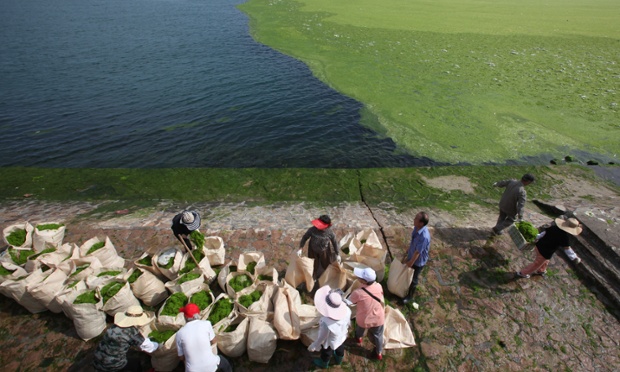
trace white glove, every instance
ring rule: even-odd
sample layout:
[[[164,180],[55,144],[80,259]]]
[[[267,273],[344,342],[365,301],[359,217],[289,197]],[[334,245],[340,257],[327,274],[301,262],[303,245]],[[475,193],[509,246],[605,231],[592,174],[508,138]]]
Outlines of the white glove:
[[[343,299],[343,303],[344,302],[349,306],[353,305],[353,304],[350,300],[346,299]]]
[[[316,352],[321,350],[321,347],[319,345],[315,345],[315,343],[313,343],[309,345],[308,350],[311,352]]]
[[[496,187],[497,186],[497,182],[495,182],[495,184],[494,182],[492,186]]]
[[[298,257],[301,257],[302,255],[302,249],[299,249],[296,253]]]
[[[536,235],[536,236],[535,240],[537,241],[541,239],[541,238],[545,236],[546,232],[547,231],[544,231],[540,233]]]
[[[342,259],[340,255],[338,255],[336,259],[338,263],[339,264],[343,263],[342,262]]]
[[[151,341],[147,336],[142,344],[141,343],[140,349],[148,353],[151,353],[157,350],[159,346],[159,343]]]

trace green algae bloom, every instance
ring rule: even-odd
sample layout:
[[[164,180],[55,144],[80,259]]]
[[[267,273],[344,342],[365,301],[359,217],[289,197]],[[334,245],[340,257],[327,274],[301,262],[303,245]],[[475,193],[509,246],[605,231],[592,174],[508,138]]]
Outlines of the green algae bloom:
[[[179,271],[180,274],[188,273],[189,272],[196,268],[197,266],[193,259],[192,258],[188,256],[187,260],[186,260],[184,268]],[[198,263],[203,259],[205,255],[204,254],[201,250],[197,249],[195,249],[191,254],[195,259]]]

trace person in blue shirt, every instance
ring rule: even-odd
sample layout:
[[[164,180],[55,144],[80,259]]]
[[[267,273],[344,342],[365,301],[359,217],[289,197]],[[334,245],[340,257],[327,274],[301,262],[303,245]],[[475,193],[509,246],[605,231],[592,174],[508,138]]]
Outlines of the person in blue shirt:
[[[406,266],[414,269],[413,279],[412,279],[407,296],[403,299],[403,304],[413,303],[413,297],[415,293],[419,276],[429,257],[429,251],[431,239],[429,231],[427,227],[429,217],[426,212],[419,212],[414,219],[414,229],[413,229],[411,242],[407,253],[407,257],[405,263]]]

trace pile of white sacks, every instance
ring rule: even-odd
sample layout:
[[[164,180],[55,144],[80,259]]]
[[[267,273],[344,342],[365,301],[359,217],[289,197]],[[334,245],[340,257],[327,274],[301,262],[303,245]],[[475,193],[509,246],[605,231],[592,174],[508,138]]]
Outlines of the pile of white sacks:
[[[80,246],[72,243],[63,243],[65,226],[52,230],[40,231],[26,221],[3,229],[4,240],[8,245],[7,236],[18,229],[26,230],[26,242],[19,247],[11,246],[0,255],[0,264],[4,270],[0,276],[0,293],[15,300],[33,314],[45,311],[64,314],[72,320],[79,336],[86,341],[101,334],[106,328],[106,315],[112,316],[134,305],[144,305],[158,309],[154,321],[140,330],[146,337],[153,330],[179,330],[185,323],[183,313],[173,316],[160,315],[170,294],[182,292],[188,297],[200,291],[207,291],[211,297],[211,304],[201,312],[202,319],[207,319],[215,302],[227,298],[235,304],[230,314],[213,326],[217,342],[213,349],[231,357],[238,357],[247,352],[249,359],[256,362],[267,363],[275,352],[277,339],[300,340],[306,347],[317,338],[320,315],[313,305],[303,304],[296,288],[303,283],[310,292],[315,284],[312,279],[313,259],[291,255],[285,277],[281,281],[275,268],[267,266],[262,252],[241,253],[237,259],[226,262],[224,243],[220,237],[214,236],[205,237],[204,247],[198,247],[205,255],[191,272],[200,274],[197,278],[179,284],[180,272],[187,261],[194,259],[181,248],[165,248],[150,257],[147,253],[131,263],[118,255],[112,242],[106,236],[103,247],[88,253],[93,245],[101,242],[96,236]],[[351,271],[356,267],[370,267],[376,271],[378,282],[384,277],[386,252],[373,229],[367,229],[356,234],[350,233],[340,241],[343,263],[330,266],[321,276],[318,284],[342,289],[347,295],[361,285]],[[386,306],[385,349],[410,347],[416,345],[408,322],[398,309]],[[153,367],[159,371],[171,371],[179,364],[174,334],[151,355]],[[251,285],[237,292],[228,284],[236,275],[247,275],[253,280]],[[104,303],[99,290],[111,282],[119,282],[124,286]],[[239,297],[257,290],[261,293],[261,297],[247,308],[238,301]],[[81,294],[94,289],[97,302],[74,304],[74,300]],[[21,250],[32,250],[36,252],[23,264],[19,265],[11,259]],[[215,299],[209,286],[216,279],[223,292]],[[138,269],[143,272],[132,284],[126,280]],[[256,262],[253,274],[245,270],[250,262]],[[233,331],[225,332],[229,325],[237,325]],[[119,272],[114,275],[99,275],[106,272]],[[166,269],[159,264],[169,262]]]

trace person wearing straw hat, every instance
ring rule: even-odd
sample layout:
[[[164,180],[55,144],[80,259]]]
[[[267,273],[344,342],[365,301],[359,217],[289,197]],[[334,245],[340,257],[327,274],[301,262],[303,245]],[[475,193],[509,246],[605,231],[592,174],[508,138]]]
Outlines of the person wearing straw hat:
[[[316,282],[321,275],[330,264],[335,261],[341,262],[341,258],[339,254],[339,249],[335,235],[331,229],[332,222],[328,215],[322,215],[311,222],[313,226],[309,228],[302,238],[299,245],[298,255],[301,256],[304,245],[309,239],[308,248],[308,257],[314,259],[314,263],[313,278]]]
[[[199,213],[195,211],[188,211],[186,210],[174,216],[172,220],[172,224],[171,228],[175,237],[181,242],[184,242],[191,251],[192,245],[189,236],[192,231],[196,230],[200,227],[201,223],[201,219]]]
[[[504,229],[508,228],[511,225],[517,220],[522,220],[523,216],[523,211],[527,197],[525,187],[534,182],[536,178],[531,174],[527,173],[522,176],[521,180],[512,179],[499,181],[494,183],[493,186],[498,187],[504,187],[505,189],[499,203],[499,216],[496,224],[492,229],[493,234],[497,235],[501,235]]]
[[[342,364],[344,356],[344,343],[346,339],[351,316],[351,311],[343,300],[341,289],[332,289],[327,285],[317,290],[314,297],[314,303],[317,310],[322,316],[319,321],[319,332],[317,338],[307,349],[312,352],[320,351],[320,357],[313,360],[314,364],[322,368],[328,368],[332,355],[334,356],[336,365]]]
[[[536,241],[536,257],[534,262],[528,265],[516,273],[516,276],[522,278],[530,278],[531,275],[538,275],[545,276],[547,267],[551,258],[558,248],[562,247],[566,251],[572,251],[569,244],[569,235],[577,236],[582,232],[582,228],[579,222],[576,218],[569,218],[565,220],[561,218],[556,218],[553,225],[546,230],[540,239]],[[569,257],[571,257],[569,252]]]
[[[176,344],[179,358],[185,363],[185,372],[214,372],[216,371],[229,372],[233,370],[228,360],[222,356],[213,355],[211,345],[215,343],[215,334],[210,321],[200,319],[200,309],[195,303],[190,303],[178,310],[183,312],[187,323],[176,333]]]
[[[139,347],[143,351],[151,353],[158,348],[158,343],[150,341],[150,339],[143,337],[137,327],[148,325],[155,317],[144,312],[141,306],[131,306],[124,312],[119,312],[114,315],[114,323],[106,332],[95,350],[92,364],[96,371],[114,372],[119,371],[143,371],[139,358],[128,358],[127,353],[130,347]]]
[[[356,267],[353,274],[360,279],[362,286],[352,292],[348,299],[352,303],[357,305],[355,336],[355,340],[358,346],[362,345],[364,332],[368,329],[368,336],[371,342],[375,345],[374,354],[372,354],[372,359],[382,360],[384,324],[385,322],[384,297],[382,285],[376,282],[376,274],[374,270],[370,268],[362,268]]]

